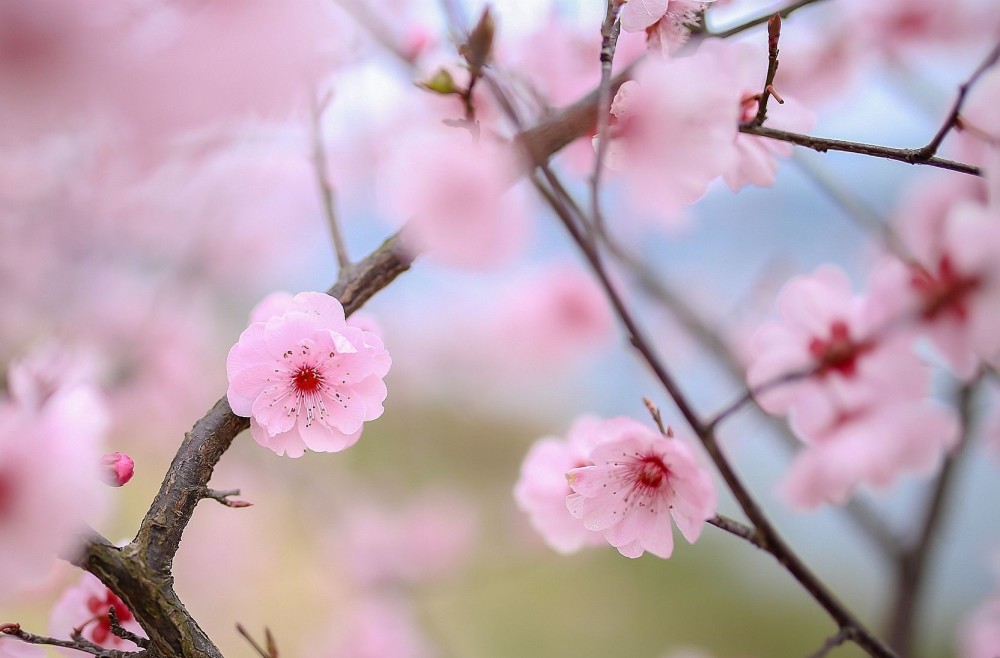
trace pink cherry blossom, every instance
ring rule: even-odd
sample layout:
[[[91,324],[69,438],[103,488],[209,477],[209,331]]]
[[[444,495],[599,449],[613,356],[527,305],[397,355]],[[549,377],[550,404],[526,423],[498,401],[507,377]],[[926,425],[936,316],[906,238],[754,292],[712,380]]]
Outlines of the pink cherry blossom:
[[[699,14],[713,0],[627,0],[621,10],[620,15],[621,29],[627,32],[646,32],[650,46],[665,53],[671,53],[677,50],[687,39],[690,33],[690,26],[696,22]]]
[[[408,220],[403,231],[405,243],[415,252],[426,252],[427,257],[445,265],[470,268],[481,268],[499,265],[511,259],[520,249],[526,237],[527,224],[522,199],[516,190],[508,190],[514,180],[518,165],[512,154],[501,147],[474,141],[467,130],[456,128],[445,130],[429,128],[422,132],[414,132],[398,141],[383,174],[382,182],[387,208],[396,218]]]
[[[384,506],[353,499],[345,512],[345,517],[335,533],[337,552],[342,558],[351,577],[366,586],[385,584],[393,585],[426,582],[445,577],[458,571],[469,559],[475,542],[477,526],[476,512],[467,501],[457,495],[443,492],[426,492],[400,505]]]
[[[928,335],[957,377],[966,379],[974,375],[981,360],[995,358],[1000,352],[1000,226],[995,209],[971,201],[956,203],[941,221],[907,222],[901,228],[904,240],[914,258],[911,262],[890,261],[877,271],[872,283],[872,298],[887,311],[910,319],[918,329]]]
[[[127,454],[120,452],[115,452],[104,455],[102,459],[102,464],[104,467],[104,482],[114,487],[119,487],[123,486],[130,481],[134,474],[134,462]]]
[[[930,373],[913,353],[903,330],[887,332],[866,300],[854,294],[849,280],[841,269],[829,265],[818,268],[812,275],[796,277],[787,283],[778,297],[780,320],[762,324],[752,339],[752,353],[747,375],[748,385],[757,391],[756,398],[763,409],[774,414],[791,414],[793,428],[807,437],[810,429],[827,426],[844,409],[855,409],[875,401],[898,398],[915,399],[926,395]],[[795,381],[777,383],[787,375],[800,375]]]
[[[15,367],[10,379],[17,384],[19,399],[0,399],[0,466],[0,534],[17,540],[0,542],[0,599],[42,578],[52,566],[58,554],[66,555],[75,548],[79,531],[86,522],[100,522],[107,509],[108,500],[100,469],[101,449],[108,422],[105,402],[95,389],[85,384],[66,384],[47,378],[44,390],[26,391],[40,379],[16,371],[29,369],[27,361]]]
[[[78,584],[67,589],[52,608],[49,625],[51,636],[62,639],[69,639],[74,628],[83,627],[83,638],[105,648],[124,651],[136,651],[136,646],[131,642],[112,634],[108,609],[113,606],[121,627],[144,638],[145,634],[131,612],[120,599],[98,579],[90,573],[85,573]]]
[[[26,643],[14,637],[0,633],[0,658],[44,658],[45,654],[44,650],[39,646]]]
[[[573,493],[566,480],[566,473],[575,468],[591,465],[590,452],[601,440],[629,431],[645,431],[644,426],[629,418],[601,419],[587,416],[576,420],[571,426],[565,439],[546,437],[540,439],[531,447],[522,464],[520,475],[514,489],[514,497],[520,509],[528,514],[530,523],[550,547],[561,553],[572,553],[587,545],[599,545],[604,543],[603,534],[588,529],[569,513],[566,503],[567,496]]]
[[[711,477],[699,464],[692,448],[680,440],[665,437],[637,423],[614,433],[594,448],[590,454],[593,465],[573,469],[566,475],[573,492],[565,501],[572,516],[582,520],[588,530],[602,532],[606,540],[626,557],[635,558],[647,551],[666,559],[673,551],[671,516],[684,538],[691,543],[698,539],[705,521],[715,516],[716,494]]]
[[[1000,595],[994,595],[978,607],[966,621],[961,630],[960,637],[960,658],[994,658],[1000,654]]]
[[[337,637],[323,650],[322,655],[332,658],[427,658],[434,654],[425,635],[418,625],[413,612],[403,602],[387,597],[370,597],[357,602],[339,618]]]
[[[740,91],[727,68],[727,63],[714,48],[704,48],[693,56],[676,59],[649,58],[639,65],[634,81],[626,82],[619,90],[610,109],[614,119],[606,164],[609,168],[621,170],[627,189],[629,205],[664,218],[675,218],[684,206],[698,200],[705,192],[709,183],[733,166],[736,155],[734,146],[740,114]]]
[[[779,487],[784,498],[793,506],[804,509],[813,509],[824,503],[843,504],[858,485],[866,484],[879,488],[889,487],[903,471],[926,475],[939,467],[945,453],[956,445],[959,438],[959,424],[952,410],[929,400],[917,399],[897,399],[842,411],[825,425],[808,428],[809,445],[797,455]]]
[[[388,392],[383,381],[392,361],[379,338],[346,322],[343,308],[337,300],[322,293],[306,292],[291,298],[283,314],[271,316],[267,321],[253,322],[242,334],[226,360],[229,380],[228,399],[235,414],[251,417],[251,434],[257,442],[281,455],[300,457],[307,449],[320,452],[336,452],[353,445],[360,436],[364,422],[376,419],[384,412],[382,404]]]

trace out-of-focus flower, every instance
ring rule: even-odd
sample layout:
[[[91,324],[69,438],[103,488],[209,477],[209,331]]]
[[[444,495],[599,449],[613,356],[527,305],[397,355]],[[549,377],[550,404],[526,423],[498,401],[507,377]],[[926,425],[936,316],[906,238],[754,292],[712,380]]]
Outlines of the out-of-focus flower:
[[[902,331],[886,332],[871,318],[863,298],[854,294],[846,274],[838,268],[829,265],[818,268],[812,275],[796,277],[784,286],[778,298],[780,320],[763,324],[752,339],[752,356],[747,375],[748,385],[759,392],[755,396],[762,408],[770,413],[791,415],[793,426],[801,435],[804,427],[826,427],[843,409],[854,409],[879,400],[919,398],[927,394],[930,373],[913,353]],[[801,375],[796,381],[773,385],[785,375]]]
[[[69,640],[73,628],[83,628],[83,638],[98,645],[112,650],[133,651],[137,650],[136,646],[131,642],[112,634],[109,609],[113,606],[121,627],[141,637],[145,637],[145,633],[131,612],[120,599],[98,579],[90,573],[85,573],[78,584],[66,590],[53,607],[50,617],[49,629],[53,637]]]
[[[975,610],[962,627],[960,637],[960,657],[965,658],[994,658],[1000,654],[1000,595],[995,595],[990,599],[986,601]]]
[[[690,57],[675,59],[650,58],[640,63],[634,81],[627,82],[620,87],[612,104],[613,125],[606,163],[610,168],[620,170],[628,188],[628,202],[632,206],[668,219],[675,218],[683,207],[696,201],[704,194],[709,183],[733,166],[736,156],[734,146],[740,114],[740,88],[735,83],[725,61],[721,60],[716,52],[703,44],[701,51]]]
[[[127,454],[120,452],[115,452],[104,455],[102,459],[102,464],[104,468],[104,482],[109,485],[115,487],[121,487],[130,481],[134,474],[134,462]]]
[[[570,427],[565,439],[554,437],[542,437],[532,446],[522,462],[520,476],[514,488],[514,496],[519,507],[528,514],[531,524],[550,547],[561,553],[571,553],[587,545],[599,545],[605,543],[603,535],[588,529],[569,513],[565,499],[574,492],[567,483],[566,474],[574,468],[591,465],[590,452],[602,439],[630,429],[645,428],[632,419],[624,418],[601,419],[587,416],[578,419]]]
[[[508,189],[514,180],[518,165],[511,153],[481,141],[477,144],[466,130],[454,128],[447,131],[432,129],[402,138],[396,145],[381,181],[388,209],[396,218],[407,219],[403,232],[404,242],[415,252],[426,252],[428,257],[440,263],[458,267],[481,268],[499,265],[507,261],[517,253],[525,239],[527,225],[524,207],[517,191]]]
[[[103,439],[108,424],[104,401],[96,391],[87,385],[60,382],[55,372],[39,378],[40,371],[30,359],[12,367],[11,382],[18,395],[17,399],[0,400],[0,508],[0,535],[17,540],[0,542],[0,598],[4,598],[45,575],[58,555],[70,553],[76,544],[79,531],[85,522],[98,522],[106,511],[107,497],[101,482],[100,458]]]
[[[460,569],[470,556],[476,533],[476,512],[460,497],[438,492],[423,494],[400,507],[389,509],[359,501],[352,502],[346,511],[344,521],[337,531],[337,547],[351,576],[366,585],[385,583],[417,583],[444,577]]]
[[[323,293],[307,292],[292,297],[282,315],[273,315],[266,321],[255,321],[243,332],[227,358],[228,400],[235,414],[251,417],[251,433],[257,442],[281,455],[300,457],[307,449],[320,452],[336,452],[353,445],[360,436],[364,422],[378,418],[383,412],[382,403],[388,393],[383,380],[392,362],[379,337],[346,323],[343,307],[337,300]]]
[[[679,439],[667,438],[636,422],[607,436],[591,452],[592,465],[572,469],[566,476],[573,493],[565,500],[572,516],[583,520],[586,529],[603,533],[607,541],[626,557],[635,558],[648,551],[662,558],[668,558],[674,549],[671,517],[686,540],[692,543],[698,539],[705,522],[716,513],[716,493],[710,475],[698,463],[693,449]]]
[[[433,655],[428,641],[414,619],[412,612],[401,603],[390,599],[369,598],[358,602],[341,617],[342,621],[338,624],[339,632],[329,647],[323,650],[322,655],[332,658],[385,658],[389,656],[396,658],[428,658]]]
[[[26,643],[14,637],[3,634],[0,634],[0,658],[43,658],[45,654],[44,650],[39,646]]]
[[[874,401],[859,407],[845,409],[825,424],[807,428],[809,445],[797,455],[779,486],[782,495],[791,505],[803,509],[813,509],[824,503],[843,504],[858,485],[866,484],[879,488],[889,487],[903,471],[927,475],[938,468],[945,453],[956,445],[959,437],[959,424],[952,410],[930,400],[904,399]]]
[[[691,26],[695,24],[699,15],[713,0],[629,0],[622,8],[620,14],[621,29],[627,32],[646,32],[650,46],[665,53],[675,52],[688,38]]]
[[[910,262],[890,261],[877,272],[872,284],[871,300],[893,315],[908,317],[917,329],[929,336],[956,376],[965,379],[973,376],[981,360],[995,358],[1000,352],[1000,223],[995,209],[970,201],[957,203],[941,222],[907,222],[900,229],[913,258]]]

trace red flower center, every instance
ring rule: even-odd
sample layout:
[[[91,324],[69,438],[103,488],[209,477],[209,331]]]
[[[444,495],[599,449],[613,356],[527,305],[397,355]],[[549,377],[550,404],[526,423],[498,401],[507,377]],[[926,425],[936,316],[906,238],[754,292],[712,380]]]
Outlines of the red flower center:
[[[911,277],[911,284],[923,298],[921,313],[925,320],[933,320],[943,313],[949,312],[954,314],[959,321],[965,321],[968,316],[968,295],[979,287],[981,283],[979,277],[963,275],[956,271],[948,255],[943,255],[939,261],[937,272],[916,266]]]
[[[836,320],[831,324],[829,339],[812,338],[809,344],[809,352],[816,362],[817,366],[816,374],[821,377],[835,370],[847,378],[855,374],[857,366],[857,358],[874,347],[870,341],[856,342],[851,338],[849,328],[843,320]]]
[[[294,382],[296,389],[300,392],[308,393],[316,391],[322,381],[322,377],[316,369],[312,367],[302,367],[294,374]]]
[[[117,595],[106,588],[104,598],[94,595],[88,598],[87,605],[89,611],[93,613],[96,624],[91,633],[92,640],[99,645],[105,642],[111,634],[111,624],[109,614],[110,607],[114,607],[119,622],[123,624],[133,619],[133,615]]]
[[[652,456],[643,457],[639,463],[636,475],[636,480],[639,487],[646,489],[654,489],[659,488],[664,481],[669,475],[669,471],[659,456]]]

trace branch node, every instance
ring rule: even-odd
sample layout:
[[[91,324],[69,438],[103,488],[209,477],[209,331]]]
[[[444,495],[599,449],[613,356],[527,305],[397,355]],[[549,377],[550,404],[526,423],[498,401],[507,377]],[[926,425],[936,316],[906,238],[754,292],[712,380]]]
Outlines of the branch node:
[[[211,499],[225,506],[232,508],[243,508],[252,506],[251,502],[240,500],[231,500],[230,496],[240,496],[240,489],[221,490],[217,490],[206,487],[202,498]]]

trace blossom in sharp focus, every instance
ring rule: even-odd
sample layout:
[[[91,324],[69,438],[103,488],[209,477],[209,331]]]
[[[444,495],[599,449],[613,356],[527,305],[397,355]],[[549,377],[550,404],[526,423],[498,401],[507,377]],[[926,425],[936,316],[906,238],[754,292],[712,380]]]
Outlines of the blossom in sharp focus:
[[[347,323],[343,308],[338,300],[319,292],[304,292],[290,299],[281,314],[254,322],[243,332],[226,359],[229,384],[227,396],[234,413],[251,418],[251,433],[256,441],[280,455],[299,457],[308,449],[319,452],[336,452],[353,445],[360,436],[364,422],[381,417],[387,392],[383,379],[390,367],[391,360],[380,339],[374,334]],[[277,312],[281,305],[271,305],[271,312]]]
[[[73,629],[83,627],[83,639],[108,649],[126,651],[136,651],[136,647],[132,642],[120,638],[112,633],[108,609],[113,606],[121,627],[141,637],[147,637],[132,613],[119,598],[97,578],[86,572],[78,584],[66,590],[53,607],[50,617],[49,629],[53,637],[69,640]]]
[[[715,516],[716,494],[710,475],[699,466],[692,448],[678,439],[665,437],[639,425],[624,429],[595,447],[590,454],[594,465],[572,469],[566,477],[573,492],[566,501],[570,514],[583,521],[588,530],[603,532],[606,540],[626,557],[637,558],[647,551],[667,559],[673,551],[671,516],[684,538],[691,543],[698,539],[705,521]]]
[[[530,523],[552,549],[564,554],[574,552],[587,545],[597,545],[605,543],[602,533],[589,530],[567,510],[566,500],[573,492],[566,479],[566,473],[575,468],[592,465],[590,454],[592,449],[606,437],[613,437],[630,430],[638,432],[646,430],[640,423],[628,418],[599,419],[595,417],[586,416],[576,420],[570,427],[565,439],[554,437],[542,437],[531,447],[522,464],[520,476],[514,488],[514,496],[519,508],[528,514]]]

